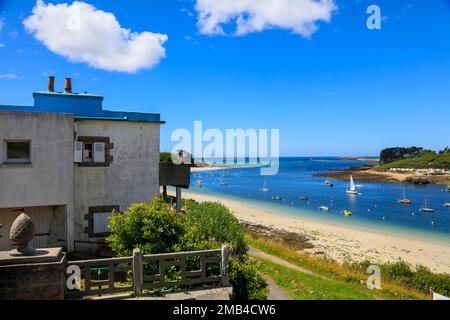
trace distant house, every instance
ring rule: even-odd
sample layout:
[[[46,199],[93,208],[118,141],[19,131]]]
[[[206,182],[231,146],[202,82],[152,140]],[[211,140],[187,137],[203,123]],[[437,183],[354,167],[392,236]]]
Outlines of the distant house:
[[[24,211],[35,221],[37,235],[33,245],[40,247],[64,246],[68,251],[92,251],[100,248],[108,232],[107,221],[113,210],[124,211],[133,202],[151,202],[152,197],[159,194],[159,173],[160,127],[162,123],[159,114],[109,111],[103,109],[103,96],[84,93],[72,93],[70,78],[66,79],[65,92],[54,92],[54,77],[49,79],[49,90],[44,92],[34,92],[34,106],[0,106],[0,250],[8,250],[12,248],[9,238],[10,227],[17,215]]]

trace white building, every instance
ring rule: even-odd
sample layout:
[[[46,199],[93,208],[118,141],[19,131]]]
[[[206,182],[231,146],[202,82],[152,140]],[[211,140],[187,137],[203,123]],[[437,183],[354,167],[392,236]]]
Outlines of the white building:
[[[66,92],[55,92],[51,77],[48,91],[34,93],[34,107],[0,105],[0,250],[10,250],[13,246],[9,239],[9,231],[13,221],[21,212],[25,212],[34,220],[36,227],[36,237],[33,244],[37,247],[63,246],[69,251],[83,251],[101,248],[108,230],[107,221],[113,210],[125,211],[132,202],[151,202],[152,198],[159,194],[159,164],[160,142],[160,114],[106,111],[102,108],[103,97],[97,95],[72,93],[70,79],[66,80]]]

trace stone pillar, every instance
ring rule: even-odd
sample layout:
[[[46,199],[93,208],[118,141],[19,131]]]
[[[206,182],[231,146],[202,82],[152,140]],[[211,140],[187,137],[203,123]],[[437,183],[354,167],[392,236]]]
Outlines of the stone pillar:
[[[133,280],[133,287],[134,295],[138,296],[142,295],[143,291],[144,280],[143,279],[143,256],[140,250],[141,249],[134,249],[133,252],[132,268]]]
[[[64,296],[66,279],[65,275],[66,255],[62,252],[62,248],[50,248],[48,249],[37,249],[33,256],[26,256],[14,257],[5,251],[0,253],[0,300],[63,300]]]

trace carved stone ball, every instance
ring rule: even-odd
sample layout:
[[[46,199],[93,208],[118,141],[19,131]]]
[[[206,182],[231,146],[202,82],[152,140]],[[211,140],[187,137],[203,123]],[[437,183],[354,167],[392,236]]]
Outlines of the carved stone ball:
[[[14,244],[18,246],[17,250],[19,254],[28,255],[33,254],[34,250],[28,247],[29,242],[34,239],[35,235],[35,228],[34,224],[32,220],[29,216],[23,213],[17,217],[12,226],[10,232],[10,239]]]

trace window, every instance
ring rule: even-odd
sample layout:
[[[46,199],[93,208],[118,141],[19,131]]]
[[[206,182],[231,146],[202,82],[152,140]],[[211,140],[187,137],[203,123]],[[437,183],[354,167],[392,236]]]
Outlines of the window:
[[[79,137],[75,143],[74,162],[79,164],[79,166],[109,166],[112,161],[112,156],[110,155],[110,151],[113,147],[113,144],[109,142],[109,138],[101,137]]]
[[[87,143],[83,144],[83,162],[92,162],[94,161],[93,156],[93,144],[91,143]]]
[[[120,212],[120,206],[116,205],[110,206],[101,206],[89,207],[89,213],[85,215],[85,220],[87,220],[87,226],[85,229],[85,233],[89,235],[89,238],[94,238],[105,237],[109,235],[110,231],[108,227],[109,222],[109,218],[110,218],[113,212]]]
[[[31,162],[30,153],[30,141],[6,141],[6,163],[29,163]]]

